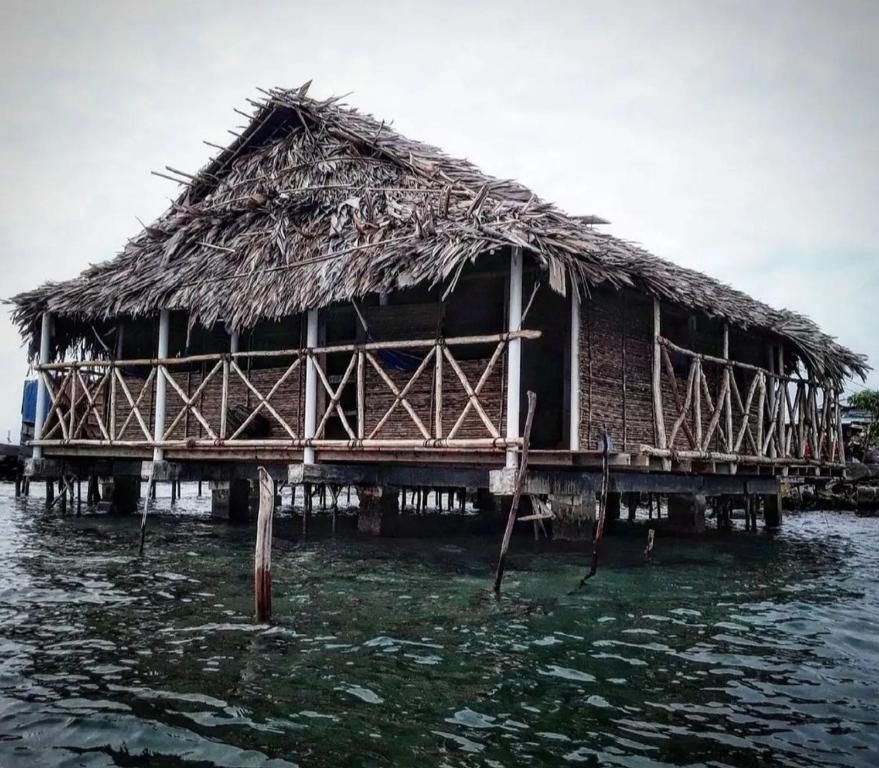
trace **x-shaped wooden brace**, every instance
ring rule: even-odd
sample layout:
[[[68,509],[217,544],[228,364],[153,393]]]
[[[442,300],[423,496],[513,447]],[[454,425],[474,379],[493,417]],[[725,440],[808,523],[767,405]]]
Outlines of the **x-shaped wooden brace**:
[[[350,439],[356,440],[357,438],[348,421],[340,404],[341,394],[351,375],[354,370],[357,357],[356,351],[352,356],[347,368],[340,382],[334,391],[313,353],[309,352],[315,369],[322,384],[331,398],[315,431],[315,437],[320,437],[333,410],[337,413]]]
[[[297,357],[273,386],[267,395],[263,396],[242,371],[233,359],[231,363],[231,369],[237,374],[259,401],[256,407],[228,439],[233,440],[241,434],[262,409],[267,410],[292,439],[296,439],[298,436],[287,422],[269,402],[281,386],[298,367],[302,361],[302,357]]]
[[[406,396],[424,371],[436,352],[436,347],[431,347],[427,354],[401,391],[382,368],[373,355],[369,352],[364,352],[370,363],[394,395],[395,400],[376,425],[369,435],[369,439],[375,437],[390,417],[398,405],[402,405],[425,439],[430,439],[431,435],[406,398]]]
[[[80,433],[87,420],[90,413],[94,414],[96,422],[104,439],[109,441],[111,439],[105,425],[102,417],[96,407],[96,399],[98,394],[108,380],[111,373],[111,369],[107,368],[91,392],[81,373],[77,367],[75,374],[81,386],[82,394],[77,400],[81,400],[84,396],[87,402],[85,409],[75,427],[71,430],[70,439],[75,439]]]
[[[211,439],[215,441],[218,437],[208,422],[194,404],[196,399],[206,383],[216,371],[222,367],[222,359],[211,370],[191,397],[189,397],[167,370],[166,366],[161,365],[157,368],[183,402],[184,406],[161,437],[162,441],[167,440],[173,429],[187,410],[200,422]]]
[[[472,407],[480,417],[493,438],[499,438],[499,432],[485,412],[479,400],[479,396],[504,348],[505,342],[501,341],[497,346],[475,388],[471,387],[467,377],[447,346],[443,346],[444,355],[454,370],[468,396],[468,401],[459,417],[448,434],[446,439],[453,439],[463,424],[466,417]]]

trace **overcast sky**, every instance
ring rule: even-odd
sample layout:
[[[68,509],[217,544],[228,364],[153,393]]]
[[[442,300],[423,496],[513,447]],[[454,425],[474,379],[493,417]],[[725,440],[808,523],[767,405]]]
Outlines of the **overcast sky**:
[[[0,42],[0,256],[4,297],[50,279],[71,278],[89,263],[111,258],[144,222],[160,215],[176,187],[148,173],[167,164],[194,172],[213,152],[201,140],[226,144],[256,86],[293,86],[313,78],[312,96],[352,92],[348,102],[389,121],[401,132],[470,159],[492,174],[516,178],[572,214],[594,213],[611,220],[610,233],[639,242],[654,253],[714,275],[771,304],[807,313],[845,344],[879,362],[879,211],[879,2],[514,2],[204,2],[4,2]],[[28,373],[20,341],[6,314],[0,324],[0,437],[18,433],[21,379]]]

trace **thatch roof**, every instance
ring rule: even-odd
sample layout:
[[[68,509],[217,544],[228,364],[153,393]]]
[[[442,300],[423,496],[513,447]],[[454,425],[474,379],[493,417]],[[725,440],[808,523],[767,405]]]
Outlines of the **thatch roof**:
[[[548,271],[550,286],[563,294],[571,284],[582,293],[598,285],[630,286],[745,329],[755,328],[780,336],[817,374],[837,379],[867,371],[866,359],[842,347],[807,318],[786,310],[775,310],[707,276],[662,260],[633,244],[594,229],[595,219],[567,215],[517,182],[489,177],[468,161],[451,158],[432,146],[403,137],[382,122],[342,105],[338,99],[316,100],[307,96],[308,84],[298,89],[265,91],[246,130],[185,184],[186,188],[166,213],[132,239],[115,259],[93,266],[71,281],[47,284],[12,298],[14,319],[35,354],[40,313],[47,309],[65,318],[68,328],[86,329],[90,323],[121,315],[135,317],[154,314],[161,308],[188,310],[193,322],[209,325],[222,318],[231,329],[372,293],[420,283],[453,287],[463,267],[483,253],[512,245],[522,246]]]

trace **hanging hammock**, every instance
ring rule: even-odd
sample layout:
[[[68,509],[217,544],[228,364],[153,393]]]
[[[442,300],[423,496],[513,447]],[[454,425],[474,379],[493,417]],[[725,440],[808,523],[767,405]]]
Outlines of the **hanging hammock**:
[[[423,360],[421,356],[404,351],[392,350],[377,350],[378,357],[384,365],[393,369],[403,371],[412,371],[416,370]],[[364,329],[368,343],[373,343],[382,341],[382,339],[376,338],[371,332],[365,319],[356,303],[352,301],[352,305]]]

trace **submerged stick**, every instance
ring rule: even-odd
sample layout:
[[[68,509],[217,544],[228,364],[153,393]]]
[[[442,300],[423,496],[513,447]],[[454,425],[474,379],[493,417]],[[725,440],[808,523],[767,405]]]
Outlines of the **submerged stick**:
[[[602,476],[599,500],[599,510],[593,537],[593,542],[590,569],[580,582],[577,589],[582,588],[588,579],[594,576],[597,572],[599,555],[599,546],[603,535],[606,515],[607,497],[609,481],[609,462],[608,458],[609,444],[607,432],[603,427],[602,434],[603,451],[602,456]]]
[[[148,479],[140,530],[139,555],[142,555],[144,550],[146,525],[150,502],[153,497],[155,486],[154,474],[155,466],[155,461],[150,464],[150,473]]]
[[[644,552],[645,558],[649,558],[650,554],[651,554],[654,547],[655,533],[655,529],[651,528],[648,530],[647,543]]]
[[[257,622],[262,623],[270,620],[272,611],[271,549],[273,515],[275,498],[273,482],[264,467],[259,467],[259,507],[256,538],[254,567],[255,583],[255,613]]]
[[[493,589],[495,596],[499,595],[504,572],[505,560],[514,526],[517,518],[518,510],[527,469],[527,463],[531,429],[536,405],[536,394],[529,390],[527,394],[528,402],[528,409],[525,426],[522,452],[516,480],[516,485],[502,542]]]

